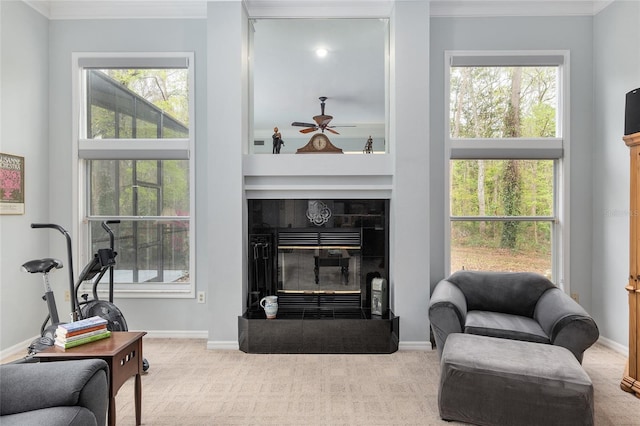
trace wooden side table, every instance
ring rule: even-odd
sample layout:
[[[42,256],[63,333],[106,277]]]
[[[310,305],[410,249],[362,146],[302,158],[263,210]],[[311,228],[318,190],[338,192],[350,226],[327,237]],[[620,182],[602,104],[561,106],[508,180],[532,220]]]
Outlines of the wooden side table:
[[[142,393],[141,374],[143,370],[142,365],[143,358],[142,353],[142,338],[147,332],[113,332],[109,338],[93,342],[65,350],[55,346],[34,355],[42,361],[56,361],[80,359],[97,358],[105,360],[109,366],[110,375],[109,382],[108,426],[116,426],[116,404],[115,397],[119,389],[131,376],[135,376],[135,407],[136,425],[141,425],[141,399]]]

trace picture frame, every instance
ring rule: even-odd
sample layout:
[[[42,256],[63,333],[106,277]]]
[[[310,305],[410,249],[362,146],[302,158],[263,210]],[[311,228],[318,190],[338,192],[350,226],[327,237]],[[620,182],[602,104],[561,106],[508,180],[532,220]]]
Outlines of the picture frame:
[[[19,215],[25,213],[25,190],[24,186],[25,176],[25,162],[24,157],[4,153],[0,153],[0,214],[5,215]]]

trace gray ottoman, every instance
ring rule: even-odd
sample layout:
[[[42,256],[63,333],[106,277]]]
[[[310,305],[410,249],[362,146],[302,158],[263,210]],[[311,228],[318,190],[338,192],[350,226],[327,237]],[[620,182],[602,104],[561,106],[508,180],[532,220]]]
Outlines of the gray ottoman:
[[[559,346],[459,333],[448,335],[441,359],[441,371],[438,400],[441,418],[480,425],[594,425],[594,406],[592,382],[575,357],[569,350]]]

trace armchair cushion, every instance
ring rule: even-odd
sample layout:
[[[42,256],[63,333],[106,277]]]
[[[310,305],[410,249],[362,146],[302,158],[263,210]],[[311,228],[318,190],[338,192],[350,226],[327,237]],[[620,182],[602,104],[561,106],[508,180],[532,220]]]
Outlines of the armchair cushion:
[[[538,323],[531,318],[515,315],[486,311],[475,310],[468,313],[465,325],[465,333],[518,340],[549,344],[550,340]]]
[[[102,426],[105,424],[108,405],[108,366],[105,361],[98,359],[16,364],[5,364],[0,367],[0,423],[5,424],[88,425],[94,424]],[[44,417],[47,421],[40,421]]]

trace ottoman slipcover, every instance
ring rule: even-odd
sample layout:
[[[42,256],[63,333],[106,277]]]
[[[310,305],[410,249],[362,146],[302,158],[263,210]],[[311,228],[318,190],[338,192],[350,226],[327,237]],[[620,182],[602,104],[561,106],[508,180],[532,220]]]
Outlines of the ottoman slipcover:
[[[441,418],[482,425],[593,425],[594,406],[592,382],[575,357],[568,349],[559,346],[459,333],[454,333],[447,337],[441,360],[441,371],[438,400]]]

